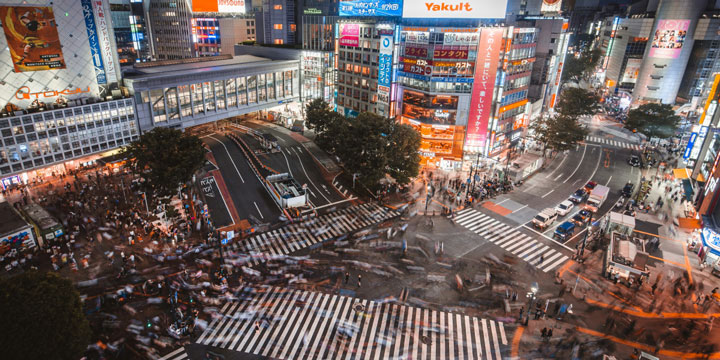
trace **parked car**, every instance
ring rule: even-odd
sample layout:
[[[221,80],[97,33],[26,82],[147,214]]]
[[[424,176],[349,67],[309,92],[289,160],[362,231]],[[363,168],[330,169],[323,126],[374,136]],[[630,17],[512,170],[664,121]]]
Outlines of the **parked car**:
[[[565,241],[571,237],[574,233],[576,225],[572,222],[570,221],[566,221],[558,226],[555,231],[554,233],[554,237],[556,237],[560,239],[561,240]]]
[[[589,193],[584,188],[580,188],[582,189],[578,189],[575,193],[573,193],[569,199],[571,201],[577,204],[581,203],[587,200]]]
[[[624,187],[621,192],[624,197],[631,197],[634,189],[634,185],[632,182],[628,182]]]
[[[572,209],[575,205],[571,202],[572,201],[566,200],[556,206],[555,210],[560,216],[564,216],[568,214]]]

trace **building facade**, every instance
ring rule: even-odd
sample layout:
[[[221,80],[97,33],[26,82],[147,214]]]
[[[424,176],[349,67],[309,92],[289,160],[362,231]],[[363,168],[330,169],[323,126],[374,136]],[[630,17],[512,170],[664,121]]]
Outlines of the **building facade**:
[[[190,0],[147,0],[143,2],[145,8],[146,18],[149,23],[149,31],[151,35],[151,42],[153,58],[159,60],[180,59],[193,57],[194,53],[194,45],[192,39],[192,10]]]
[[[256,22],[257,40],[259,43],[280,45],[285,44],[296,44],[297,36],[297,13],[296,2],[292,0],[263,0],[262,11],[255,13]]]

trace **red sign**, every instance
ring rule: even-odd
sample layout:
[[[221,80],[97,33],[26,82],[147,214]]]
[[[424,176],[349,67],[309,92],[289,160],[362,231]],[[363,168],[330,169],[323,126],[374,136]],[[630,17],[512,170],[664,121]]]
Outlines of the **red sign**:
[[[468,47],[448,46],[437,46],[434,50],[433,54],[433,58],[438,59],[467,59],[468,55]]]
[[[424,66],[416,64],[403,63],[403,71],[409,73],[411,73],[419,75],[430,75],[432,72],[432,68],[429,66]]]
[[[503,29],[491,28],[484,28],[481,32],[479,41],[472,93],[472,97],[467,129],[466,141],[465,144],[470,147],[484,147],[487,140],[487,129],[491,113],[491,105],[500,52],[503,33]]]
[[[405,55],[407,56],[422,57],[427,57],[428,53],[428,49],[426,48],[409,46],[405,46]]]

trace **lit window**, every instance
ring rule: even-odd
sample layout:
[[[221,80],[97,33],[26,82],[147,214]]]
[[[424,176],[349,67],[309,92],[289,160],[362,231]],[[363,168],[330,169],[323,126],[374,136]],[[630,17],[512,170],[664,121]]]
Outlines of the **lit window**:
[[[274,44],[284,44],[284,43],[283,39],[275,39],[274,42]]]
[[[274,10],[282,10],[282,5],[280,4],[276,4],[278,5],[274,5]]]
[[[283,29],[283,25],[281,24],[274,24],[274,29],[277,30],[281,30]]]
[[[295,32],[296,30],[296,26],[295,24],[291,24],[290,27],[290,31]]]

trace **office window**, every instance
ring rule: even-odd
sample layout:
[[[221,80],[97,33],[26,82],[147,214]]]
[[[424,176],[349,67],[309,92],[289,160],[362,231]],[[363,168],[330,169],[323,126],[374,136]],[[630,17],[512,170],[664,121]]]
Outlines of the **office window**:
[[[294,24],[290,24],[290,31],[295,32],[296,30],[296,25]]]
[[[283,8],[281,4],[278,4],[274,5],[274,10],[282,10]]]
[[[276,30],[282,30],[283,28],[283,24],[274,24],[273,28]]]
[[[283,39],[275,39],[274,42],[274,44],[284,44],[284,43]]]

